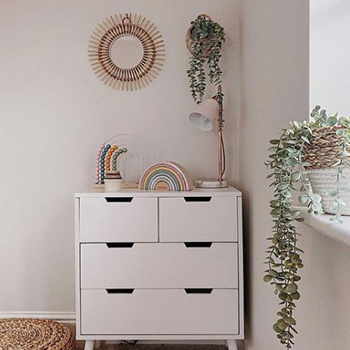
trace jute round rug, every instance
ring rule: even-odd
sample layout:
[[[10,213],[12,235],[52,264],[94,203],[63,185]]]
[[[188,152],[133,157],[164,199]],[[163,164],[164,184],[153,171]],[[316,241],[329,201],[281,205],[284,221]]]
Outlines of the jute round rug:
[[[75,340],[71,331],[66,327],[58,323],[52,321],[37,319],[0,319],[0,350],[75,350]]]

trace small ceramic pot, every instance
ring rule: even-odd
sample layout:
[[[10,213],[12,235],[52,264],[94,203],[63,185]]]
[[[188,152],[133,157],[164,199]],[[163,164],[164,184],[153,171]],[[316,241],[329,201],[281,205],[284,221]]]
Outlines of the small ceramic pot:
[[[122,179],[105,179],[105,192],[117,192],[121,190],[122,188]]]
[[[332,209],[335,199],[334,197],[329,197],[328,194],[329,192],[337,189],[337,169],[324,169],[320,170],[312,170],[306,173],[311,183],[312,188],[313,192],[318,194],[322,196],[322,201],[321,201],[324,212],[330,214],[334,214],[334,211]],[[344,169],[342,175],[340,178],[340,196],[346,204],[346,206],[340,206],[340,214],[343,215],[350,216],[350,170]]]

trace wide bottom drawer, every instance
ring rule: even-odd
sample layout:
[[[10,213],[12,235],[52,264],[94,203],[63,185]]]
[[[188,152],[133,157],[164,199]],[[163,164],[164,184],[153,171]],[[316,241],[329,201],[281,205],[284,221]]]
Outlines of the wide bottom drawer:
[[[175,334],[184,335],[188,334],[233,335],[239,333],[238,290],[234,289],[214,289],[210,292],[206,290],[162,289],[137,289],[133,290],[81,290],[81,335],[127,335],[131,334],[140,335],[168,335]]]

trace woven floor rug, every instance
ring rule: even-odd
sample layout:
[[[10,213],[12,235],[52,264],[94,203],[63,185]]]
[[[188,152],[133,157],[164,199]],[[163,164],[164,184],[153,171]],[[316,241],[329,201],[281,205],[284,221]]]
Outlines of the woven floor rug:
[[[37,319],[0,319],[0,350],[75,350],[76,347],[75,340],[71,331],[66,327],[58,323],[52,321]]]

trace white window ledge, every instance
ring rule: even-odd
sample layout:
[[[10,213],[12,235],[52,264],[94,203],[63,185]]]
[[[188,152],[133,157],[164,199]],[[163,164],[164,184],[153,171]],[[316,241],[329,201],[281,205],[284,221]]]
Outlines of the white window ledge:
[[[333,215],[324,214],[320,215],[309,214],[306,207],[297,207],[302,213],[304,220],[303,224],[331,238],[338,241],[346,244],[350,246],[350,216],[343,216],[342,218],[344,222],[340,223],[329,220]]]

